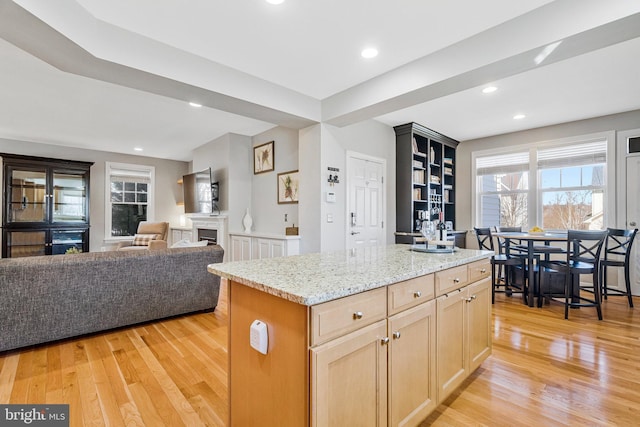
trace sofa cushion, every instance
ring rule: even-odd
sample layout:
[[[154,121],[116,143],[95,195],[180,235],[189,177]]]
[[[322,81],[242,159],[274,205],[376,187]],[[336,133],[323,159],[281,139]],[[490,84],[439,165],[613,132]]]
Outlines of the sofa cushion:
[[[181,239],[183,240],[178,241],[171,245],[171,248],[190,247],[195,247],[206,246],[208,245],[208,241],[204,240],[195,242],[193,242],[188,239]]]
[[[149,244],[152,240],[156,240],[159,236],[156,234],[135,234],[134,239],[132,243],[132,246],[149,246]]]

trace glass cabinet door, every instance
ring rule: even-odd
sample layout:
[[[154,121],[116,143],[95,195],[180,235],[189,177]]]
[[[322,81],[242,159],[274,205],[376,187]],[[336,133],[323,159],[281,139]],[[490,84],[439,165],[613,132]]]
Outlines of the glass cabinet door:
[[[5,231],[5,233],[7,257],[23,257],[45,255],[47,246],[46,239],[46,231]]]
[[[53,184],[52,201],[53,205],[52,214],[52,222],[87,222],[86,202],[87,194],[86,181],[85,174],[81,173],[53,171]]]
[[[87,230],[51,230],[52,240],[51,244],[52,248],[51,252],[53,255],[69,253],[76,253],[83,252]]]
[[[7,198],[8,217],[5,219],[9,223],[46,222],[47,216],[46,169],[24,169],[10,168],[7,186],[8,193]]]

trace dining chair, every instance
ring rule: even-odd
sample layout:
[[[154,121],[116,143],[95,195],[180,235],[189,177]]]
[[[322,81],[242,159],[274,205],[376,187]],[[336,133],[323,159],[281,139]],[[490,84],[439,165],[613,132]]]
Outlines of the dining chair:
[[[560,274],[564,275],[564,318],[568,319],[569,308],[586,307],[595,307],[600,321],[602,318],[601,301],[599,275],[600,258],[604,242],[607,236],[607,230],[598,231],[568,230],[566,244],[566,258],[562,260],[541,260],[539,264],[540,284],[540,299],[544,296],[550,299],[557,297],[551,293],[551,274]],[[592,285],[580,284],[580,276],[590,274],[592,278]],[[583,295],[582,290],[593,293],[593,299]]]
[[[633,301],[630,284],[630,263],[631,251],[638,229],[629,230],[608,228],[605,243],[603,257],[600,262],[601,271],[600,272],[600,280],[602,292],[601,296],[606,300],[609,293],[617,295],[626,295],[629,303],[629,307],[633,307]],[[608,267],[621,267],[624,269],[625,283],[626,287],[625,290],[609,287],[607,281],[607,271]]]
[[[479,250],[486,250],[494,252],[494,254],[491,258],[492,272],[491,271],[492,289],[492,305],[495,301],[495,292],[505,292],[509,297],[513,293],[515,287],[515,292],[522,292],[524,287],[519,287],[518,285],[511,283],[510,277],[512,272],[509,267],[523,266],[524,262],[522,258],[515,256],[509,256],[503,253],[495,253],[494,241],[490,228],[480,228],[474,227],[478,243]],[[499,273],[495,270],[501,269],[504,267],[505,271],[503,284]],[[501,286],[505,290],[498,290]]]

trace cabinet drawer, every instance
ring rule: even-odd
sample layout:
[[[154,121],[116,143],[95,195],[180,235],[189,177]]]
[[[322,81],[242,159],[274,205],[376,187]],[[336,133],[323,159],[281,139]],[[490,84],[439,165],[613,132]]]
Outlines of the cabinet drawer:
[[[430,300],[435,297],[434,280],[434,275],[431,274],[404,281],[388,286],[388,314],[392,315],[409,308]]]
[[[435,273],[435,290],[437,297],[451,291],[458,289],[468,283],[468,269],[467,265],[463,265]]]
[[[373,290],[310,307],[311,319],[311,347],[343,335],[385,318],[387,311],[387,290],[385,287]]]
[[[469,282],[474,282],[483,278],[488,277],[491,273],[491,263],[489,259],[484,259],[486,260],[481,260],[468,264],[468,276]]]

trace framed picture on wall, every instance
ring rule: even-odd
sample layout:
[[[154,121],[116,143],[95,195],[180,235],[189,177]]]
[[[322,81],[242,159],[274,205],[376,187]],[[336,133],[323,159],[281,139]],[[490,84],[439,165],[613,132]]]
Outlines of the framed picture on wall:
[[[298,203],[299,177],[299,171],[295,170],[278,174],[278,183],[277,188],[278,194],[278,198],[277,202],[280,204],[294,203]]]
[[[254,170],[254,174],[258,174],[268,172],[274,170],[274,140],[269,142],[253,147]]]

